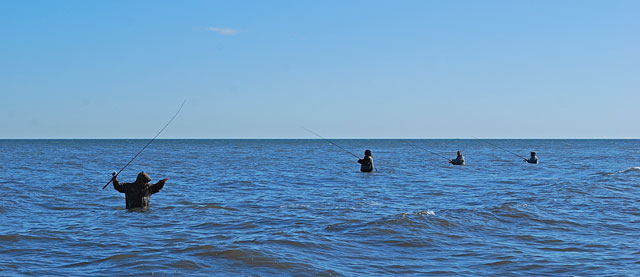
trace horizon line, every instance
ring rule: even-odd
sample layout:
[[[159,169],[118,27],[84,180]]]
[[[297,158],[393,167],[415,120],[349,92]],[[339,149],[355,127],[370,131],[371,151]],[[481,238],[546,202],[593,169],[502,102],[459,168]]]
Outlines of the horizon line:
[[[638,140],[639,138],[625,138],[613,137],[591,138],[529,138],[473,138],[338,138],[334,137],[328,139],[349,140],[481,140],[485,139],[492,140]],[[267,137],[263,138],[156,138],[156,140],[324,140],[320,138],[280,138]],[[151,138],[0,138],[0,140],[148,140]]]

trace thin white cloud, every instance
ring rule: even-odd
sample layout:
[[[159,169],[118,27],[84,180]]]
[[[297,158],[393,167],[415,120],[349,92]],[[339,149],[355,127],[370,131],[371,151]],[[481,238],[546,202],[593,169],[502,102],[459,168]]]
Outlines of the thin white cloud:
[[[221,27],[209,27],[205,30],[216,32],[222,35],[230,35],[232,36],[238,34],[239,31],[235,29],[231,28]]]

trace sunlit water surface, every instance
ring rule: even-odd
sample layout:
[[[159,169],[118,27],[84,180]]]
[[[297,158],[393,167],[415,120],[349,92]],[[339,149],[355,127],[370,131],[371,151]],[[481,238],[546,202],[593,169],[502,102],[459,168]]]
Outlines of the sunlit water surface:
[[[124,196],[110,186],[103,190],[112,170],[118,170],[146,144],[147,140],[0,140],[0,274],[71,275],[175,274],[192,275],[380,275],[403,274],[491,275],[637,275],[640,271],[640,140],[490,140],[493,144],[523,155],[537,150],[541,164],[532,165],[481,140],[335,140],[340,146],[359,155],[366,149],[372,149],[378,173],[359,173],[355,158],[322,140],[157,140],[119,178],[131,182],[139,171],[146,171],[155,180],[171,178],[162,191],[152,197],[150,210],[125,210]],[[468,166],[454,167],[438,154],[454,159],[456,150],[463,150]],[[433,151],[436,155],[420,149],[414,145]]]

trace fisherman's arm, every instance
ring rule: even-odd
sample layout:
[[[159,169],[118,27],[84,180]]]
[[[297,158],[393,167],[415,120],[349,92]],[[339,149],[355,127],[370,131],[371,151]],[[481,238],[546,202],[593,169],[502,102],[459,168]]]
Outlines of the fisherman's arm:
[[[124,186],[124,184],[121,184],[117,178],[118,177],[114,175],[112,178],[113,185],[114,189],[115,189],[119,192],[124,193],[126,192]]]
[[[162,180],[161,180],[155,184],[154,183],[151,187],[151,194],[157,193],[158,192],[162,189],[166,182],[166,181],[170,180],[167,178]]]

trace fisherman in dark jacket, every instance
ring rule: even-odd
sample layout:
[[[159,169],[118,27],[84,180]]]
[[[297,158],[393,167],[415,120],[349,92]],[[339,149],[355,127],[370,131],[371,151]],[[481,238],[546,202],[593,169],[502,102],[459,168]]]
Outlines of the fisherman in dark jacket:
[[[151,178],[144,172],[139,173],[135,182],[133,183],[120,183],[116,175],[114,171],[112,180],[114,188],[119,192],[125,193],[126,199],[126,208],[129,209],[143,207],[143,208],[148,208],[151,195],[160,191],[163,187],[168,179],[169,178],[161,180],[155,184],[150,184]]]
[[[461,151],[457,151],[457,155],[456,159],[452,160],[449,160],[450,163],[454,165],[465,165],[465,161],[464,157],[461,153]]]
[[[538,159],[536,155],[536,152],[531,152],[530,154],[530,158],[528,159],[523,159],[527,162],[533,164],[538,164]]]
[[[366,150],[365,152],[365,156],[363,159],[359,159],[358,162],[359,163],[361,164],[361,172],[372,172],[374,169],[373,158],[370,150]]]

